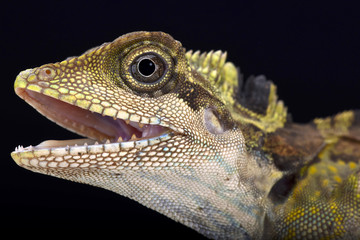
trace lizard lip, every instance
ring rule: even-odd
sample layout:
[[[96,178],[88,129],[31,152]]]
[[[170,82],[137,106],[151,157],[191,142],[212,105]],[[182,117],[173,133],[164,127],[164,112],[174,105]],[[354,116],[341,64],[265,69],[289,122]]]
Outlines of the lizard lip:
[[[61,126],[69,130],[88,138],[89,139],[82,139],[64,140],[60,141],[50,140],[41,143],[36,147],[43,148],[60,147],[68,145],[93,144],[97,144],[97,141],[104,143],[108,143],[132,141],[153,138],[159,136],[170,130],[169,128],[153,124],[144,124],[136,122],[103,115],[89,111],[54,98],[34,91],[22,88],[16,88],[16,93],[28,103],[34,107],[38,111],[46,117]]]

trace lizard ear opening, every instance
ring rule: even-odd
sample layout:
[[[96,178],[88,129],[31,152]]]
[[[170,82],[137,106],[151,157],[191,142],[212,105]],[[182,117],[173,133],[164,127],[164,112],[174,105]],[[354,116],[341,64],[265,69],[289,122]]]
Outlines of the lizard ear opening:
[[[217,134],[216,135],[224,133],[225,131],[224,124],[223,126],[221,115],[217,113],[217,111],[213,108],[210,107],[205,109],[204,116],[205,125],[208,131],[213,134]]]

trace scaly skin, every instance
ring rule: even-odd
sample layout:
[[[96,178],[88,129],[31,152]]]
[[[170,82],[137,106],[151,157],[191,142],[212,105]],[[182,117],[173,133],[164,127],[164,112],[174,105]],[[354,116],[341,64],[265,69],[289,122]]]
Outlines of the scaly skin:
[[[226,61],[226,54],[219,51],[200,54],[192,51],[185,52],[180,43],[163,32],[135,32],[120,37],[114,41],[89,50],[82,55],[21,72],[15,80],[15,92],[41,113],[58,124],[88,138],[68,141],[46,141],[34,147],[18,147],[11,155],[18,165],[33,171],[104,188],[130,198],[196,230],[209,238],[234,239],[358,239],[360,235],[360,113],[353,111],[344,112],[331,118],[317,119],[306,125],[292,123],[282,102],[277,100],[275,85],[261,76],[249,79],[245,84],[232,63]]]

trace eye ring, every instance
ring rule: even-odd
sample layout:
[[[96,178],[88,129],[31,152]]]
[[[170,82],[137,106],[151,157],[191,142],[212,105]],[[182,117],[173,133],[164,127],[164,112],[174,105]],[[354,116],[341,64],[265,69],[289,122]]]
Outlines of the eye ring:
[[[154,46],[138,48],[134,49],[126,54],[120,61],[120,76],[123,81],[130,89],[139,94],[146,93],[150,95],[160,89],[167,85],[172,78],[172,75],[174,67],[174,62],[171,56],[167,52],[160,48]]]

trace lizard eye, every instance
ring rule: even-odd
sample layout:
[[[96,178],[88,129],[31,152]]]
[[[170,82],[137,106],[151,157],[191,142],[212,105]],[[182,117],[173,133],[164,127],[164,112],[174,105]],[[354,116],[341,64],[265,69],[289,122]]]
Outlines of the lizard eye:
[[[140,59],[142,60],[138,62],[137,66],[137,70],[142,76],[147,77],[151,77],[157,69],[155,64],[154,61],[151,60],[151,58],[143,58],[145,59]]]
[[[141,94],[145,93],[151,96],[156,92],[161,89],[162,92],[166,92],[173,86],[172,75],[174,67],[174,62],[171,56],[164,50],[159,48],[146,46],[134,49],[126,54],[120,61],[120,69],[121,77],[125,84],[136,93]]]
[[[149,53],[151,54],[146,54],[138,57],[135,59],[131,65],[131,73],[134,78],[138,81],[142,83],[154,83],[162,78],[167,69],[167,65],[161,57],[156,55],[157,54]]]

